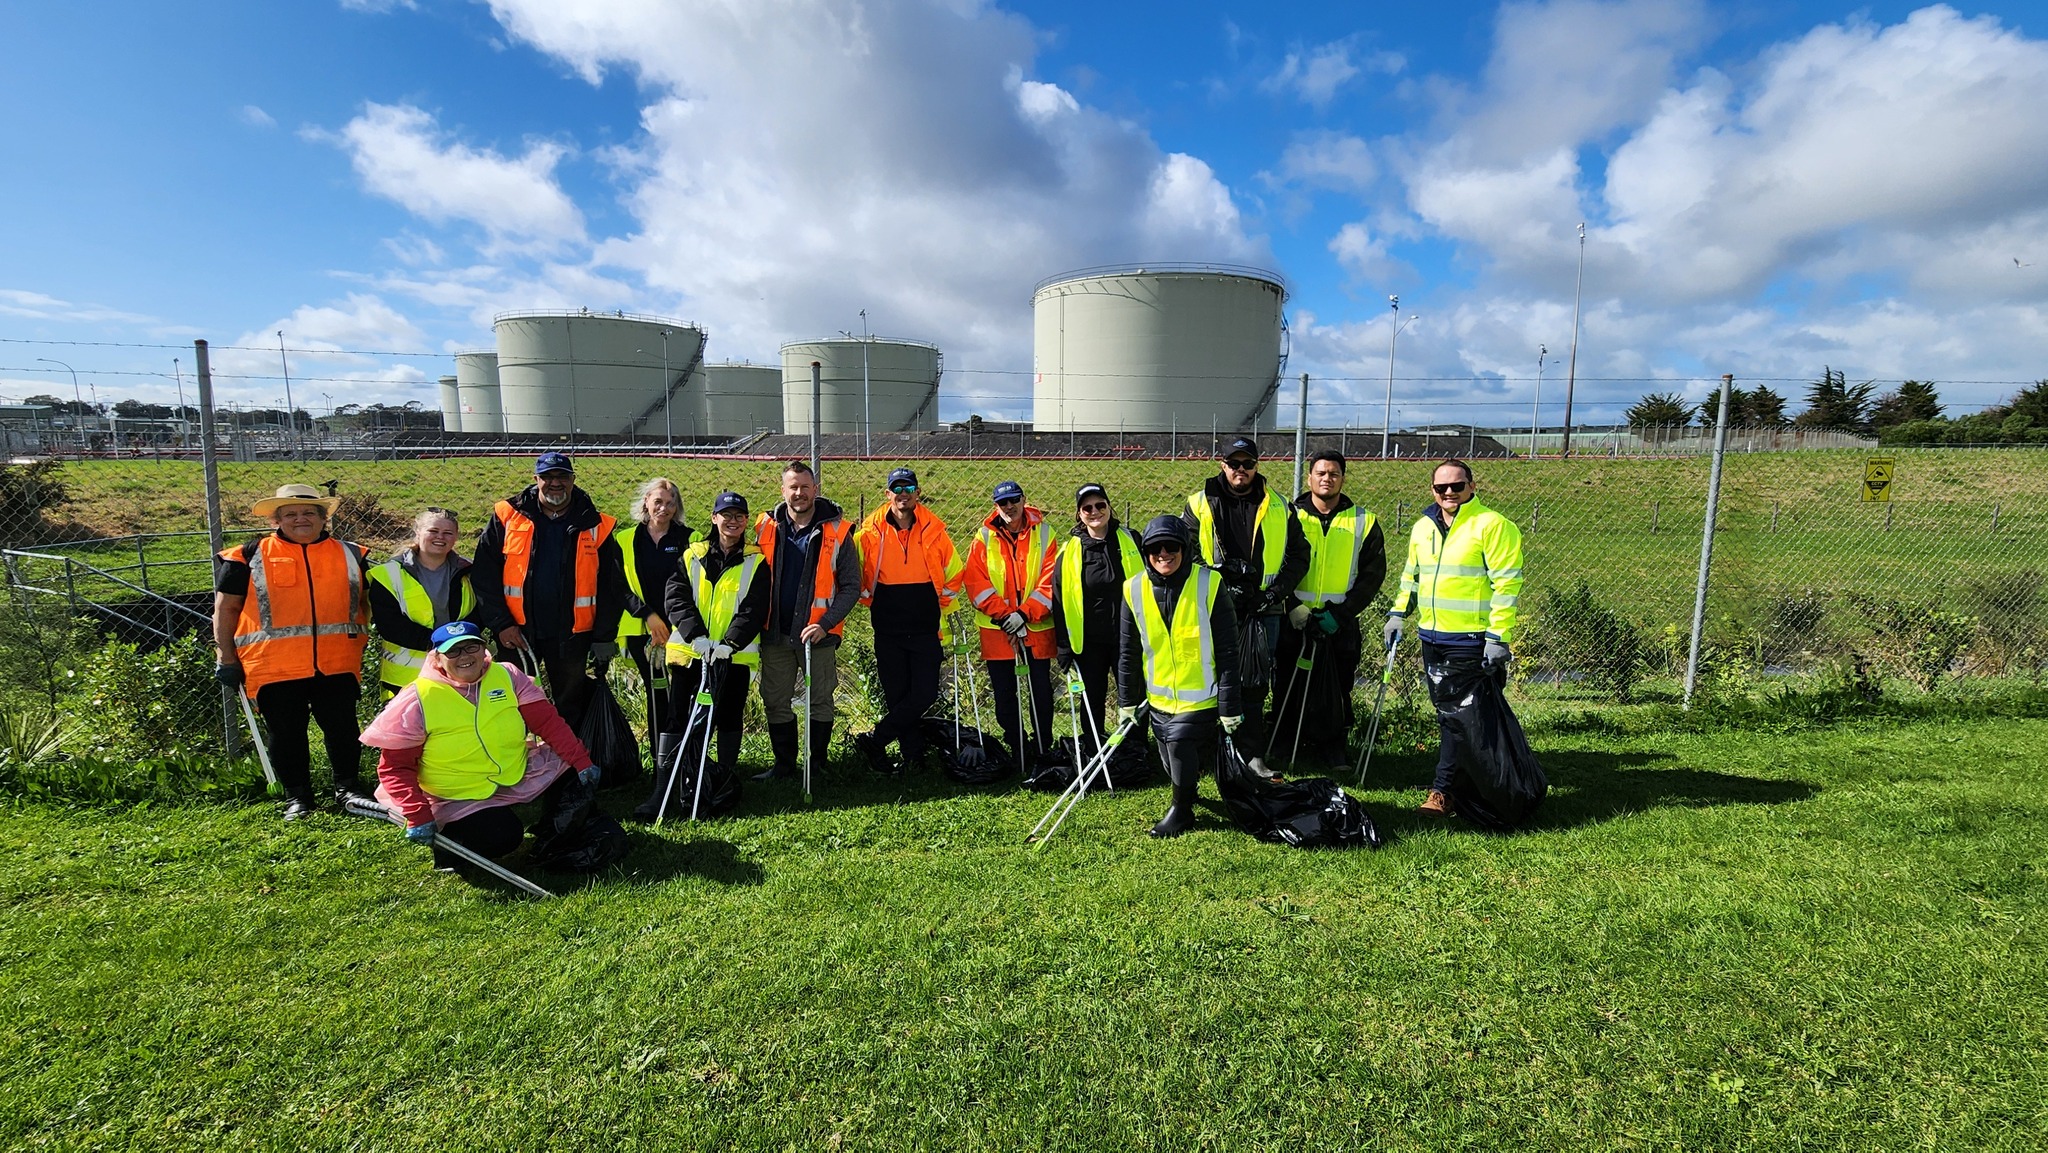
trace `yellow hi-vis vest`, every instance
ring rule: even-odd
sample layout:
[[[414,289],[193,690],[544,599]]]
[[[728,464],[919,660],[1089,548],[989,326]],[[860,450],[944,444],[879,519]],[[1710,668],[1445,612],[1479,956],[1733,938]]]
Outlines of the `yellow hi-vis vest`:
[[[662,604],[657,601],[649,601],[635,563],[636,547],[639,537],[648,534],[647,526],[643,523],[636,525],[632,533],[622,542],[624,577],[633,595],[647,605],[653,613],[665,615]],[[647,634],[644,618],[624,611],[616,634],[621,644],[628,638]],[[677,521],[674,527],[688,533],[688,527]],[[658,595],[666,590],[656,590]]]
[[[1287,501],[1277,498],[1270,485],[1261,503],[1256,521],[1261,553],[1261,588],[1269,588],[1277,576],[1285,557],[1289,508]],[[1211,565],[1220,565],[1224,559],[1212,509],[1205,492],[1199,491],[1189,496],[1189,508],[1198,525],[1198,546],[1202,561]]]
[[[1079,536],[1071,536],[1062,544],[1058,559],[1057,585],[1062,613],[1066,622],[1070,652],[1078,654],[1083,651],[1084,621],[1084,593],[1082,583],[1082,542]],[[1113,530],[1120,550],[1124,573],[1128,576],[1143,576],[1145,567],[1138,545],[1128,530],[1118,527]]]
[[[1332,519],[1326,533],[1321,519],[1309,510],[1297,508],[1297,518],[1310,547],[1311,555],[1309,569],[1295,591],[1296,598],[1315,606],[1342,603],[1356,579],[1363,548],[1376,522],[1375,515],[1355,505],[1352,509],[1338,513]]]
[[[1524,581],[1521,533],[1509,519],[1473,500],[1461,506],[1446,535],[1426,513],[1412,525],[1405,569],[1390,615],[1401,616],[1417,611],[1416,628],[1443,633],[1483,633],[1504,642],[1511,641],[1517,620],[1518,597]]]
[[[1023,579],[1017,583],[1016,596],[1009,587],[1007,550],[997,538],[999,534],[984,524],[977,532],[977,539],[982,546],[992,594],[1010,600],[1021,608],[1027,599],[1040,599],[1048,611],[1051,607],[1036,590],[1045,553],[1051,544],[1051,527],[1043,519],[1027,530],[1024,538],[1026,555]],[[1027,632],[1045,631],[1054,627],[1049,615],[1045,619],[1027,622]],[[1001,627],[977,607],[975,613],[979,627],[993,629]]]
[[[421,678],[416,681],[427,737],[419,762],[418,777],[421,788],[435,797],[452,800],[486,799],[499,788],[516,785],[523,779],[527,762],[527,729],[519,708],[512,679],[504,666],[493,663],[477,682],[478,698],[474,705],[456,688],[435,678]]]
[[[405,616],[416,624],[431,629],[447,621],[437,621],[436,608],[422,585],[395,558],[369,570],[370,580],[388,590]],[[380,681],[396,690],[416,679],[427,655],[425,651],[405,648],[379,635]],[[472,585],[458,572],[450,577],[460,590],[456,619],[467,617],[476,605]]]
[[[689,580],[698,614],[713,641],[720,643],[736,614],[740,602],[752,583],[763,559],[759,548],[752,544],[745,544],[741,565],[725,569],[715,583],[708,578],[704,562],[714,541],[708,536],[684,550],[679,575]],[[675,632],[665,650],[671,664],[687,665],[697,660],[697,653]],[[760,648],[758,632],[756,638],[731,658],[735,664],[758,668]]]
[[[1180,715],[1217,707],[1219,692],[1211,622],[1216,593],[1217,575],[1209,569],[1197,568],[1189,577],[1176,603],[1174,619],[1169,629],[1149,586],[1149,578],[1142,572],[1125,582],[1124,598],[1139,626],[1148,702],[1156,711]]]

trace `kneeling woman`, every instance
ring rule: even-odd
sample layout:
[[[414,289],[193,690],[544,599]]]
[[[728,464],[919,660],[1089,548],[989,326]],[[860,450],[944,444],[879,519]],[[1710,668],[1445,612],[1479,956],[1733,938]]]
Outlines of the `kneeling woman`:
[[[1238,686],[1239,653],[1232,599],[1215,570],[1188,565],[1186,523],[1177,517],[1160,516],[1148,523],[1140,541],[1147,570],[1125,582],[1119,628],[1118,690],[1122,702],[1146,701],[1151,726],[1172,784],[1172,806],[1151,831],[1152,837],[1174,837],[1193,827],[1193,810],[1200,773],[1216,763],[1218,725],[1229,734],[1243,721]],[[1140,720],[1139,706],[1127,704],[1119,710],[1119,726]]]
[[[437,832],[489,858],[501,858],[519,847],[525,828],[511,806],[537,799],[543,801],[543,835],[559,836],[572,830],[589,810],[599,771],[585,747],[527,674],[491,660],[482,629],[470,621],[454,621],[435,629],[430,638],[433,648],[417,678],[400,690],[362,734],[362,743],[379,749],[377,800],[404,816],[407,838],[429,845]],[[541,746],[529,747],[528,734],[539,737]]]

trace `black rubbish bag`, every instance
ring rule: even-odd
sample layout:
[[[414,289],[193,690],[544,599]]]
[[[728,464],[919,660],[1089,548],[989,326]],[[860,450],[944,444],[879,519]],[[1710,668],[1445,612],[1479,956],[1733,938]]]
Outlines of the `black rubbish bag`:
[[[1330,778],[1322,777],[1272,783],[1260,777],[1237,751],[1233,743],[1225,741],[1219,751],[1217,774],[1219,792],[1235,825],[1259,840],[1305,848],[1383,847],[1386,841],[1359,803]]]
[[[703,785],[700,797],[697,780],[702,750],[701,738],[694,738],[682,751],[673,770],[674,776],[664,820],[690,820],[694,800],[699,819],[721,815],[737,807],[742,797],[743,789],[740,776],[724,767],[714,758],[703,761]],[[657,783],[671,773],[671,765],[656,767]],[[658,787],[655,791],[657,806],[660,800]]]
[[[1448,795],[1456,815],[1484,829],[1510,830],[1525,824],[1547,795],[1547,779],[1503,693],[1505,668],[1487,668],[1479,658],[1458,656],[1425,670],[1434,707],[1455,734],[1455,769]]]
[[[601,770],[599,786],[606,789],[644,785],[639,743],[606,677],[596,677],[576,734]]]
[[[959,724],[948,718],[927,717],[922,720],[922,733],[929,745],[941,751],[946,776],[957,783],[975,786],[995,784],[1009,777],[1015,770],[1015,761],[999,739],[970,725]]]
[[[627,831],[613,818],[601,812],[592,812],[575,828],[536,844],[530,858],[539,869],[561,873],[596,873],[622,861],[631,850]]]
[[[1241,690],[1268,686],[1273,684],[1276,634],[1274,619],[1248,612],[1241,612],[1238,619],[1240,663],[1239,678]],[[1245,598],[1240,603],[1246,605],[1256,604],[1255,598]]]
[[[1029,772],[1024,781],[1025,786],[1035,791],[1057,793],[1064,792],[1073,782],[1084,760],[1070,738],[1060,738],[1046,755],[1033,757]]]

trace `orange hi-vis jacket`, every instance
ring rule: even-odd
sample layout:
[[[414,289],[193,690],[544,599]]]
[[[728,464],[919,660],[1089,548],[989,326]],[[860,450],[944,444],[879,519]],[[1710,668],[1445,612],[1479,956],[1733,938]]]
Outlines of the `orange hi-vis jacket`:
[[[532,539],[536,524],[508,500],[500,500],[495,505],[494,514],[504,527],[503,563],[503,589],[506,606],[515,622],[523,627],[527,622],[524,587],[532,557]],[[572,633],[587,633],[595,630],[599,574],[599,550],[615,529],[617,520],[608,514],[600,514],[598,525],[577,535],[573,576]]]
[[[316,673],[359,676],[368,639],[369,606],[366,591],[364,556],[356,545],[330,537],[302,546],[273,533],[248,550],[249,588],[241,607],[235,635],[236,653],[244,672],[245,690],[252,700],[266,684],[313,677]],[[223,560],[244,561],[244,548],[235,546],[220,553]]]
[[[912,528],[900,531],[889,518],[889,506],[885,502],[862,522],[855,536],[862,560],[862,605],[871,605],[877,583],[907,583],[897,578],[913,547],[919,551],[924,572],[937,592],[941,617],[941,637],[950,632],[950,617],[960,590],[962,565],[942,519],[923,505],[917,505]]]
[[[811,587],[812,594],[807,624],[820,624],[831,604],[837,583],[835,566],[840,549],[854,533],[854,525],[841,517],[819,525],[820,542]],[[775,555],[779,534],[779,524],[770,513],[761,513],[756,520],[756,542],[771,572],[775,571]],[[834,636],[843,635],[844,619],[827,631]],[[802,630],[791,627],[788,632],[793,636]],[[871,581],[864,581],[864,591],[871,587]]]
[[[1050,660],[1057,650],[1052,615],[1057,543],[1041,509],[1024,507],[1022,532],[1010,533],[1001,528],[1001,512],[991,510],[970,546],[962,575],[965,590],[978,615],[981,655],[985,661],[1014,661],[1016,654],[1009,636],[1000,629],[999,622],[1013,611],[1022,613],[1027,622],[1026,646],[1031,656]]]

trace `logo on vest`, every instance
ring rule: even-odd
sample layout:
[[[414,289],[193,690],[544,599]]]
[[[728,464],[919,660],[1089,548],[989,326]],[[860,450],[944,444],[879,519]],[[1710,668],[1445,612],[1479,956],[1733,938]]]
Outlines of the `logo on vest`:
[[[502,688],[494,688],[488,690],[484,699],[493,701],[505,698],[506,694],[506,690]]]

